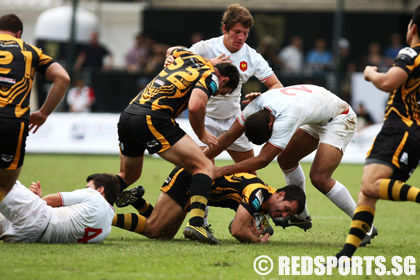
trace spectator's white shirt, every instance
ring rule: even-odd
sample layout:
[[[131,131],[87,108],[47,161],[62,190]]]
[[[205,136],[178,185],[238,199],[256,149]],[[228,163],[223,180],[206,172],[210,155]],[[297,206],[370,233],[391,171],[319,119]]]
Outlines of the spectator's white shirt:
[[[231,93],[223,96],[221,95],[211,97],[208,102],[206,110],[206,115],[216,119],[226,119],[238,115],[241,109],[240,105],[242,84],[248,81],[253,75],[262,82],[274,74],[272,69],[260,54],[246,44],[245,43],[239,52],[232,53],[227,49],[223,43],[223,34],[222,36],[198,42],[190,48],[191,51],[206,58],[212,59],[224,53],[234,62],[231,63],[238,68],[240,76],[240,81],[238,87]]]
[[[302,71],[303,63],[304,55],[303,57],[303,52],[294,46],[293,45],[289,45],[282,49],[278,56],[285,65],[285,72],[294,73],[301,73]]]
[[[89,86],[85,86],[81,88],[75,87],[69,90],[67,94],[67,104],[72,107],[74,113],[75,112],[90,112],[91,110],[91,106],[95,101],[95,96],[92,88],[88,87]]]
[[[349,105],[334,94],[322,87],[311,85],[297,85],[288,87],[269,90],[258,97],[248,104],[238,118],[241,125],[244,125],[246,118],[253,114],[265,108],[271,112],[275,118],[271,137],[268,142],[277,147],[284,149],[294,133],[299,126],[307,124],[322,125],[327,123],[333,118],[339,115],[348,109]]]

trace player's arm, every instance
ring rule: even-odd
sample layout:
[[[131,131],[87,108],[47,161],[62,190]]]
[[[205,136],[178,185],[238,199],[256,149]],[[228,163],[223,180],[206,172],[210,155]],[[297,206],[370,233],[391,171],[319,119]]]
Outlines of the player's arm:
[[[283,149],[278,148],[271,144],[272,143],[267,142],[260,151],[259,155],[234,164],[229,165],[215,168],[215,177],[219,177],[224,175],[237,173],[242,172],[247,172],[251,173],[263,168],[269,164]]]
[[[266,80],[263,83],[268,89],[269,90],[276,88],[282,88],[284,87],[275,74],[273,74]],[[254,99],[263,93],[257,92],[252,92],[245,95],[245,100],[242,101],[243,104],[248,104]]]
[[[391,92],[399,88],[404,81],[408,78],[408,74],[400,67],[392,67],[385,73],[379,73],[377,66],[366,66],[364,72],[364,76],[365,80],[372,82],[377,88],[383,91],[387,92]]]
[[[189,114],[189,120],[192,128],[200,140],[206,144],[210,147],[217,146],[217,138],[212,134],[205,129],[205,122],[206,106],[208,99],[206,92],[201,89],[197,87],[193,89],[188,105]]]
[[[231,226],[230,230],[232,235],[239,241],[243,243],[266,243],[270,241],[270,235],[267,233],[261,237],[262,231],[257,229],[253,218],[251,214],[241,205],[239,205],[234,219]]]
[[[52,207],[59,207],[63,206],[61,195],[58,193],[54,193],[56,194],[50,194],[43,197],[43,200],[46,201],[47,205],[51,206]]]
[[[53,83],[50,89],[46,99],[39,110],[34,112],[30,116],[29,127],[29,131],[34,129],[33,133],[35,133],[41,125],[45,122],[47,118],[53,111],[62,99],[68,87],[70,82],[70,78],[68,74],[64,68],[58,63],[54,61],[47,69],[45,74],[45,78]]]
[[[207,157],[211,159],[215,158],[217,156],[228,147],[237,139],[241,136],[244,131],[244,127],[236,120],[231,126],[228,131],[222,134],[217,140],[217,146],[210,148],[212,149],[206,148],[204,151]]]

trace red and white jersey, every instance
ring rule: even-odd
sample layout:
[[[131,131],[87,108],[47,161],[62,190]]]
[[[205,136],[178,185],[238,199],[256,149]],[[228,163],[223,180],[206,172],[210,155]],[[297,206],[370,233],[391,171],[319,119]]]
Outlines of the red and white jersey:
[[[337,116],[348,111],[350,107],[347,103],[325,88],[313,85],[297,85],[288,87],[273,89],[266,92],[256,98],[248,104],[238,118],[241,125],[244,125],[246,118],[251,115],[263,109],[269,110],[275,118],[271,137],[268,142],[277,147],[284,149],[294,133],[300,125],[324,125]]]
[[[115,211],[113,208],[98,191],[88,188],[75,190],[71,192],[62,192],[60,193],[64,207],[59,207],[53,208],[52,214],[47,228],[39,243],[95,243],[102,242],[108,236],[111,231],[111,226]]]
[[[85,86],[81,88],[75,87],[69,90],[67,94],[67,103],[72,111],[73,112],[90,112],[91,110],[91,106],[95,101],[95,96],[94,92],[92,88],[87,86]]]
[[[263,82],[275,73],[274,72],[262,56],[255,50],[245,43],[239,51],[232,53],[227,49],[223,43],[223,35],[218,37],[201,41],[191,46],[190,50],[195,53],[206,58],[212,59],[224,53],[226,55],[234,62],[231,63],[238,68],[240,76],[240,81],[238,86],[231,94],[213,96],[209,99],[206,110],[206,115],[216,119],[225,119],[238,115],[241,109],[240,105],[242,85],[246,82],[253,76]]]

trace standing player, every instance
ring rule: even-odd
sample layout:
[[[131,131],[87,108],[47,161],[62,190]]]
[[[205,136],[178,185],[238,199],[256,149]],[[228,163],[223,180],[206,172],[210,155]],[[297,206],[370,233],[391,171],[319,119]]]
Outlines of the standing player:
[[[375,206],[378,199],[401,201],[412,201],[420,203],[420,189],[409,185],[405,183],[410,177],[418,165],[420,158],[420,68],[419,64],[420,58],[420,4],[416,8],[407,28],[406,39],[409,46],[401,50],[396,58],[392,67],[385,73],[379,73],[376,66],[367,66],[364,71],[365,80],[372,82],[374,86],[383,91],[390,92],[390,96],[385,111],[385,120],[382,128],[368,153],[364,168],[357,206],[346,242],[342,250],[335,256],[339,257],[344,256],[351,257],[360,245],[361,241],[372,226],[375,212]]]
[[[65,70],[49,56],[45,54],[39,49],[21,40],[23,25],[21,20],[15,14],[8,14],[0,17],[0,134],[2,135],[0,143],[0,203],[12,188],[19,176],[24,160],[26,139],[29,131],[33,129],[33,133],[44,123],[63,97],[70,82],[70,78]],[[30,96],[33,80],[35,76],[35,71],[45,76],[45,78],[53,82],[46,100],[39,110],[30,114],[29,105]]]
[[[290,170],[285,183],[299,185],[303,190],[305,186],[305,175],[297,169],[300,160],[316,150],[315,157],[311,167],[310,176],[312,184],[351,218],[357,205],[356,204],[345,186],[331,177],[341,161],[345,149],[355,132],[357,119],[356,115],[350,106],[334,94],[324,88],[312,85],[297,85],[278,89],[271,90],[262,94],[249,103],[228,131],[219,138],[219,146],[207,152],[211,159],[222,151],[244,132],[250,141],[258,145],[266,143],[262,148],[259,155],[235,164],[218,168],[214,171],[216,176],[238,172],[252,172],[267,166],[276,156],[281,170]],[[297,216],[277,224],[284,227],[292,225],[298,226],[305,230],[311,228],[312,222],[306,207],[304,211]]]
[[[85,189],[80,189],[70,192],[62,192],[48,195],[42,198],[42,190],[39,182],[31,184],[30,190],[17,181],[9,193],[0,204],[0,240],[9,243],[101,243],[109,234],[111,230],[111,223],[115,212],[112,206],[116,199],[119,192],[119,182],[116,175],[106,174],[93,174],[86,177],[87,184]]]
[[[118,132],[120,144],[120,171],[118,175],[126,181],[127,185],[134,183],[141,174],[145,149],[150,153],[157,153],[163,158],[179,166],[183,167],[193,175],[191,182],[191,209],[189,222],[184,231],[186,238],[197,239],[203,242],[218,243],[209,230],[203,227],[204,210],[210,193],[214,167],[212,163],[198,146],[179,126],[174,120],[182,111],[188,107],[190,124],[201,140],[211,146],[217,145],[217,138],[204,128],[204,119],[208,97],[220,94],[227,94],[237,87],[239,80],[239,75],[236,67],[228,63],[221,63],[214,66],[200,56],[196,55],[185,49],[174,47],[168,49],[168,54],[175,56],[175,61],[162,70],[132,101],[121,115],[118,125]]]

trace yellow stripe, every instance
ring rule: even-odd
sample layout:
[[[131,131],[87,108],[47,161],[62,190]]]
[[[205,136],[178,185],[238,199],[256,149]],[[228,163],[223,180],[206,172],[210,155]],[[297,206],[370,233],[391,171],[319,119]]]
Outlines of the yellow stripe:
[[[345,243],[351,244],[352,245],[356,247],[360,247],[359,246],[361,242],[361,239],[355,235],[349,234]]]
[[[118,215],[116,214],[115,213],[112,221],[112,226],[116,226],[118,218]]]
[[[398,201],[400,201],[400,193],[402,186],[403,188],[404,183],[400,181],[395,181],[394,185],[392,189],[392,194],[393,200]]]
[[[367,205],[361,205],[357,206],[357,207],[354,214],[365,211],[372,213],[373,215],[375,214],[375,210],[369,206]]]
[[[410,201],[416,201],[416,199],[420,191],[420,189],[412,187],[411,186],[407,194],[407,200]]]
[[[151,117],[152,116],[148,115],[145,117],[147,118],[147,122],[149,129],[158,141],[161,143],[162,147],[158,152],[159,153],[160,153],[170,148],[171,146],[169,143],[162,134],[159,133],[154,127],[152,123]]]
[[[132,220],[131,213],[125,213],[124,216],[124,229],[128,229],[127,230],[131,228],[132,222]]]
[[[408,137],[408,132],[406,131],[403,138],[394,155],[393,158],[392,162],[396,167],[400,168],[399,161],[398,163],[399,156],[405,144]]]
[[[172,187],[176,181],[176,180],[178,176],[184,169],[185,168],[180,168],[182,169],[179,169],[176,173],[172,178],[172,179],[168,185],[164,187],[161,188],[161,191],[166,192],[168,192]]]
[[[208,199],[206,197],[199,195],[195,195],[191,197],[191,203],[197,202],[207,205]]]
[[[138,224],[134,231],[134,232],[138,233],[142,233],[142,232],[144,229],[146,222],[147,219],[144,216],[138,215],[137,214],[138,218]]]
[[[357,228],[362,230],[366,233],[368,232],[370,227],[369,226],[367,223],[361,220],[353,220],[351,224],[351,228]]]
[[[380,182],[379,193],[379,197],[386,200],[390,200],[389,196],[388,195],[388,187],[390,180],[391,179],[382,179]]]
[[[191,217],[203,217],[204,219],[204,215],[205,211],[201,209],[197,208],[193,208],[195,209],[191,209],[190,216]]]
[[[14,159],[10,166],[5,170],[16,170],[18,166],[19,161],[21,152],[21,148],[23,139],[24,126],[25,126],[24,122],[21,122],[18,144],[16,150]]]

